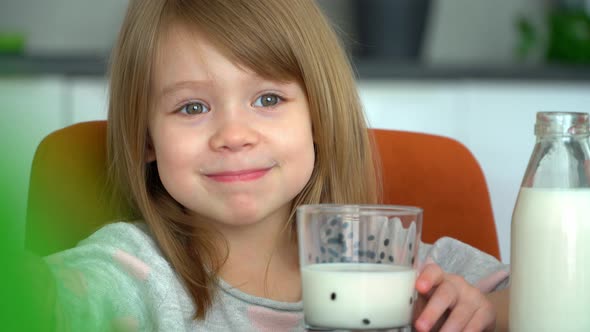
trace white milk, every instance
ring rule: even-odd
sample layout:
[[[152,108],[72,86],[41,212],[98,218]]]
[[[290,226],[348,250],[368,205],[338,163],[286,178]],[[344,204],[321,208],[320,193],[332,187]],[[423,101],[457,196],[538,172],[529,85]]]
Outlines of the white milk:
[[[514,213],[512,226],[511,259],[512,268],[510,296],[510,330],[519,332],[534,331],[590,331],[590,189],[540,189],[522,188]]]
[[[315,327],[356,329],[369,328],[388,328],[406,326],[411,323],[413,303],[414,303],[416,271],[408,267],[383,264],[355,263],[330,263],[328,264],[316,264],[305,266],[302,270],[303,301],[305,320],[306,324]]]

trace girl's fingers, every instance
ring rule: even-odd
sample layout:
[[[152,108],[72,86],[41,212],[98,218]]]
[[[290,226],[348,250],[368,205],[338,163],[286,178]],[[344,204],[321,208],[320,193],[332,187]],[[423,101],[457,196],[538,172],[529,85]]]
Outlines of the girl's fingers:
[[[450,282],[444,282],[435,289],[433,294],[428,301],[425,308],[419,316],[415,323],[415,327],[420,331],[429,331],[434,325],[445,313],[448,309],[454,307],[458,300],[458,295],[459,293],[454,284]]]
[[[416,288],[420,294],[426,295],[429,292],[435,287],[443,282],[445,275],[443,271],[438,265],[434,264],[428,264],[423,270],[418,277],[416,281]]]
[[[423,307],[417,305],[417,318],[414,325],[418,331],[429,331],[435,327],[438,329],[442,324],[441,332],[459,331],[480,331],[495,326],[495,312],[490,302],[475,288],[470,285],[460,276],[445,273],[436,263],[426,266],[416,281],[416,289],[421,294],[419,304],[426,302]]]
[[[459,304],[452,310],[448,318],[440,330],[441,332],[464,331],[466,327],[472,319],[472,317],[477,310],[475,307],[468,305],[463,304]]]
[[[480,306],[466,326],[465,325],[464,331],[470,332],[481,331],[495,331],[495,320],[496,314],[494,309],[490,302],[486,302],[486,305]]]
[[[455,306],[451,307],[452,311],[441,330],[442,332],[455,331],[462,331],[469,322],[474,314],[485,300],[480,292],[475,288],[470,286],[462,277],[455,275],[447,276],[447,281],[454,285],[457,292],[458,300]]]
[[[483,295],[479,290],[469,285],[462,277],[456,276],[450,276],[447,280],[455,285],[459,292],[459,301],[454,308],[442,328],[440,332],[461,331],[480,331],[494,323],[495,315],[492,305]]]

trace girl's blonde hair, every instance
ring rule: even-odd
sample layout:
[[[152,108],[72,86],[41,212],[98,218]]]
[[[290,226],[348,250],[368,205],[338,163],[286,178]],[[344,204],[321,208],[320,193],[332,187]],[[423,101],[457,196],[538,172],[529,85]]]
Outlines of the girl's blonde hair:
[[[309,181],[303,190],[294,200],[289,224],[292,226],[296,207],[302,204],[327,203],[376,203],[379,190],[371,144],[350,64],[333,30],[313,0],[131,0],[113,53],[110,74],[110,96],[108,120],[108,142],[109,174],[119,200],[130,209],[127,218],[143,218],[150,227],[164,254],[183,280],[195,303],[197,319],[203,319],[212,303],[215,278],[215,272],[223,262],[212,240],[211,230],[190,220],[187,211],[168,194],[159,179],[156,163],[145,163],[146,149],[149,143],[148,112],[152,103],[152,80],[155,59],[163,33],[173,24],[181,24],[202,33],[226,56],[238,66],[248,68],[266,78],[301,82],[307,95],[312,123],[316,157],[315,167]]]

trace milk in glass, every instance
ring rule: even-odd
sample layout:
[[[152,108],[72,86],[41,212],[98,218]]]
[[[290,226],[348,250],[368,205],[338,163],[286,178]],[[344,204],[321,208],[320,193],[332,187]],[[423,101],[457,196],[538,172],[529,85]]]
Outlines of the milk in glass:
[[[410,267],[382,264],[358,263],[333,263],[331,264],[315,264],[307,266],[302,269],[303,302],[306,323],[318,327],[327,327],[338,326],[342,328],[354,329],[403,327],[411,324],[413,303],[415,299],[414,285],[416,277],[416,271]]]
[[[297,211],[297,230],[305,325],[308,330],[370,330],[399,328],[405,331],[411,329],[413,310],[416,298],[415,283],[420,262],[419,253],[420,237],[422,226],[422,209],[416,207],[388,205],[353,205],[314,204],[298,206]]]

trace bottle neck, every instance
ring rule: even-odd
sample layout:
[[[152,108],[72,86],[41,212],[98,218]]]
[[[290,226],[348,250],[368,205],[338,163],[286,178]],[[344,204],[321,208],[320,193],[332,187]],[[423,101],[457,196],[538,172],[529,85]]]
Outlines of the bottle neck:
[[[549,143],[553,142],[558,143],[568,143],[580,142],[582,143],[590,138],[590,133],[586,133],[582,134],[573,135],[565,134],[552,134],[536,135],[536,143],[543,143],[541,142]]]
[[[536,118],[535,129],[536,143],[523,180],[522,187],[531,188],[575,188],[590,187],[590,149],[589,145],[590,125],[588,113],[564,112],[538,112]]]
[[[590,187],[590,135],[586,134],[566,135],[561,134],[543,135],[538,135],[533,153],[530,160],[523,180],[522,187],[531,188],[548,188],[562,189],[585,188]]]

